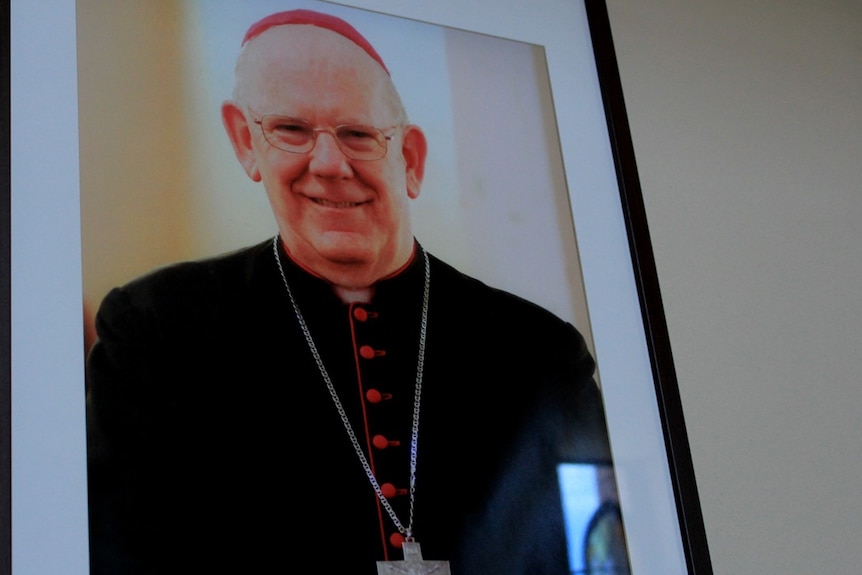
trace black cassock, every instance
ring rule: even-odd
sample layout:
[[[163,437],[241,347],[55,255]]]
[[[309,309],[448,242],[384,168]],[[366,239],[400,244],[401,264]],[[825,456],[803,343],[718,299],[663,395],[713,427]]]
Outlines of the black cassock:
[[[315,564],[328,573],[373,575],[378,561],[403,559],[389,537],[397,531],[380,505],[350,441],[291,306],[269,241],[218,258],[164,267],[109,293],[96,316],[99,339],[87,360],[91,563],[93,575],[224,573],[290,573]],[[426,560],[449,560],[453,575],[536,575],[569,572],[556,467],[559,462],[610,462],[601,397],[592,378],[594,363],[576,329],[536,305],[467,277],[431,255],[427,342],[423,373],[416,471],[414,531]],[[322,360],[379,483],[395,491],[389,501],[403,524],[408,522],[409,457],[424,277],[424,255],[418,243],[412,262],[398,274],[378,282],[371,304],[342,304],[325,281],[303,270],[281,252],[286,275]]]

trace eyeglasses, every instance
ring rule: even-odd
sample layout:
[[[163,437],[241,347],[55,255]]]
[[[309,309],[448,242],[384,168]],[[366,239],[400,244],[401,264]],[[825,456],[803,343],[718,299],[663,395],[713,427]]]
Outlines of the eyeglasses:
[[[272,146],[283,151],[300,154],[309,152],[314,148],[318,134],[322,132],[330,133],[334,138],[339,148],[344,155],[354,160],[369,161],[383,158],[387,152],[387,143],[394,136],[388,135],[381,129],[372,126],[348,124],[337,126],[333,128],[315,128],[309,122],[288,116],[265,115],[254,122],[261,126],[264,138]],[[393,130],[399,126],[393,126],[384,130]]]

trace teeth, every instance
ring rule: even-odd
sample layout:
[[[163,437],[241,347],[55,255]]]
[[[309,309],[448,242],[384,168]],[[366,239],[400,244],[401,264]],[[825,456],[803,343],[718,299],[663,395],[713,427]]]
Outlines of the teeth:
[[[317,199],[313,199],[314,202],[325,207],[338,208],[349,208],[357,206],[361,203],[357,202],[335,202],[323,199],[315,198]]]

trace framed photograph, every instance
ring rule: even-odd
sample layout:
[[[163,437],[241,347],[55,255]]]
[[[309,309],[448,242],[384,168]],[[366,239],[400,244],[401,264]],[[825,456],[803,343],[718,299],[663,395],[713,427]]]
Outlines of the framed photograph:
[[[165,264],[215,255],[256,243],[276,233],[266,194],[240,168],[221,124],[220,105],[230,97],[239,42],[249,25],[265,15],[290,8],[309,8],[344,18],[369,39],[387,65],[412,122],[424,128],[429,150],[425,181],[412,209],[416,237],[428,251],[473,277],[542,305],[578,328],[597,362],[613,457],[613,497],[584,502],[583,471],[574,466],[558,470],[568,523],[571,572],[592,574],[590,556],[614,547],[613,533],[622,533],[622,573],[709,575],[711,570],[694,477],[607,16],[603,1],[519,0],[422,1],[202,0],[103,3],[96,0],[53,0],[37,9],[12,0],[11,381],[11,508],[6,537],[17,575],[54,572],[88,574],[86,450],[84,416],[84,357],[92,341],[92,315],[109,289]],[[589,470],[591,479],[611,471]]]

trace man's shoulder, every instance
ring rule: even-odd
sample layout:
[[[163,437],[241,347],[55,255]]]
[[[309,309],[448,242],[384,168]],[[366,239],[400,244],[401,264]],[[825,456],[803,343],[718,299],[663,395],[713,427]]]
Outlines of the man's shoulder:
[[[241,297],[245,293],[255,290],[255,286],[272,266],[271,244],[269,240],[255,245],[214,256],[168,264],[148,272],[111,291],[104,302],[124,302],[133,307],[169,310],[174,308],[178,311],[209,306],[213,301]]]
[[[462,315],[483,316],[487,320],[496,320],[510,324],[534,325],[546,329],[557,329],[566,330],[573,329],[573,326],[544,307],[519,295],[490,285],[465,273],[429,253],[431,263],[432,277],[432,299],[438,295],[445,306]]]
[[[428,329],[438,329],[448,337],[451,343],[469,350],[472,355],[487,357],[487,365],[494,364],[504,366],[506,370],[514,371],[522,367],[535,374],[539,369],[557,369],[562,365],[589,378],[595,366],[582,333],[572,324],[541,305],[506,290],[495,287],[462,272],[431,255],[431,288],[430,293],[431,319],[437,325]],[[539,357],[543,358],[541,368],[534,360]]]
[[[250,279],[263,266],[272,263],[271,239],[261,243],[213,256],[168,264],[150,271],[128,282],[122,289],[133,291],[166,289],[171,291],[193,289],[199,289],[204,286],[219,286],[226,282],[234,282]]]

